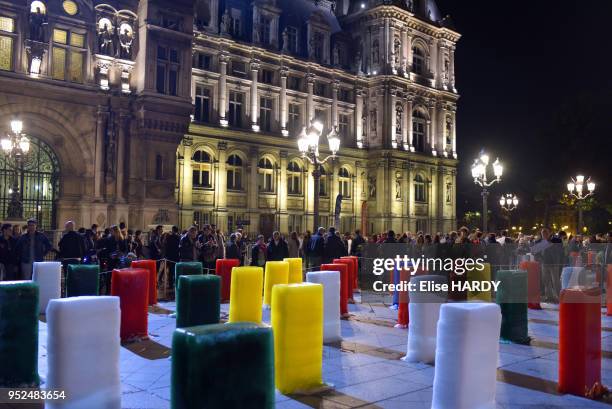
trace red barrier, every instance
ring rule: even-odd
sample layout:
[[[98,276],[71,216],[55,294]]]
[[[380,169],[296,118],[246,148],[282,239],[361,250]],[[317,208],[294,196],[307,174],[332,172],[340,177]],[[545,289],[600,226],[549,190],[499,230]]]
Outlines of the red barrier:
[[[231,272],[233,267],[237,267],[240,265],[240,261],[237,259],[216,259],[216,275],[221,276],[221,300],[222,302],[230,300],[231,276]]]
[[[348,265],[343,263],[335,263],[331,264],[321,264],[321,271],[339,271],[341,280],[340,297],[340,310],[341,316],[348,316],[348,280],[349,276],[348,271]]]
[[[149,274],[148,277],[149,286],[148,299],[148,305],[153,305],[157,304],[157,275],[156,260],[136,260],[131,262],[131,267],[138,269],[143,269],[147,270]]]
[[[601,292],[600,288],[590,288],[586,289],[566,289],[561,291],[559,315],[559,377],[558,392],[563,393],[569,393],[583,397],[587,391],[591,389],[596,382],[601,384],[601,312],[600,308]]]
[[[148,281],[149,273],[146,269],[126,268],[127,269],[113,269],[111,283],[111,295],[120,297],[121,321],[120,336],[122,341],[127,341],[137,339],[148,339],[148,316],[147,305],[149,286]]]
[[[353,259],[355,263],[354,266],[354,273],[353,277],[352,286],[353,290],[359,289],[358,288],[358,284],[359,264],[359,258],[356,256],[345,256],[341,258],[346,258]]]
[[[341,258],[337,259],[333,259],[332,263],[337,263],[346,264],[348,269],[348,276],[347,289],[348,293],[347,297],[350,302],[354,302],[353,297],[353,287],[352,283],[354,282],[354,260],[347,258]]]
[[[608,316],[612,316],[612,264],[608,264],[607,266],[607,270],[606,293],[606,307],[607,311],[606,315]]]
[[[407,328],[409,323],[409,311],[408,307],[410,302],[409,291],[408,290],[402,291],[398,291],[399,295],[398,316],[398,323],[394,326],[397,328]],[[400,272],[400,284],[405,283],[409,283],[411,278],[410,271],[401,269]]]
[[[527,271],[528,275],[528,308],[538,310],[542,309],[541,304],[540,306],[541,296],[540,282],[541,274],[541,266],[539,262],[531,261],[524,261],[519,264],[519,269]]]

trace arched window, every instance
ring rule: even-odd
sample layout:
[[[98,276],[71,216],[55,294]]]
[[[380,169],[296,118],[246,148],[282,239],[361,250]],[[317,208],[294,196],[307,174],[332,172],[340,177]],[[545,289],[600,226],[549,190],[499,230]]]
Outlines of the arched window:
[[[413,113],[412,120],[413,140],[412,142],[416,152],[424,152],[425,145],[427,124],[427,120],[425,116],[421,110],[415,110]]]
[[[212,157],[206,152],[202,150],[197,150],[194,154],[192,158],[193,163],[192,165],[193,173],[193,177],[192,184],[194,188],[212,188]]]
[[[258,164],[259,182],[259,192],[265,192],[270,193],[274,192],[274,167],[270,159],[266,158],[261,158]]]
[[[343,198],[351,198],[351,177],[350,173],[347,168],[343,167],[339,171],[338,176],[339,174],[339,192]]]
[[[243,165],[242,159],[236,155],[229,155],[227,162],[227,190],[241,190],[243,189],[242,185]]]
[[[425,68],[425,53],[421,47],[417,46],[413,46],[412,51],[412,68],[413,72],[419,75],[423,75]]]
[[[427,202],[426,185],[425,181],[421,175],[417,175],[414,180],[414,193],[415,201],[418,202]]]
[[[320,168],[319,190],[319,196],[323,196],[324,197],[328,196],[329,193],[327,188],[328,182],[327,173],[324,167]]]
[[[379,63],[380,51],[379,41],[376,39],[375,39],[372,44],[372,61],[374,64],[378,64]]]
[[[288,164],[287,171],[287,188],[288,194],[298,195],[302,193],[302,170],[297,162],[292,161]]]

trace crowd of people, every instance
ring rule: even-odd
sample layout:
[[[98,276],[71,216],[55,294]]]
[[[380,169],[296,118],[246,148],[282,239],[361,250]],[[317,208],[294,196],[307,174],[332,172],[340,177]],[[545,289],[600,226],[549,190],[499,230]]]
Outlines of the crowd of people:
[[[597,251],[599,264],[612,264],[612,234],[568,236],[564,231],[553,233],[546,227],[535,235],[517,234],[512,236],[506,231],[485,233],[479,230],[465,227],[446,233],[429,234],[422,232],[397,234],[393,231],[365,236],[359,231],[341,234],[333,227],[317,229],[313,234],[309,231],[302,233],[293,232],[286,237],[276,230],[268,240],[261,234],[252,239],[240,228],[226,236],[214,225],[193,226],[181,232],[175,225],[168,232],[160,225],[146,234],[139,230],[132,231],[122,223],[101,230],[95,223],[88,229],[76,229],[74,221],[67,221],[56,249],[38,228],[36,220],[28,220],[26,226],[5,224],[1,226],[0,247],[0,278],[6,280],[31,279],[33,262],[55,259],[67,262],[99,263],[103,272],[125,266],[133,259],[164,259],[170,262],[189,261],[200,261],[208,272],[213,272],[217,259],[228,258],[239,259],[241,265],[264,266],[267,261],[282,260],[287,257],[302,257],[307,270],[317,269],[321,264],[346,255],[362,256],[366,244],[405,244],[407,249],[413,256],[438,257],[477,257],[486,254],[489,262],[496,266],[516,266],[527,254],[549,266],[576,265],[569,257],[585,259],[588,251]],[[551,272],[543,271],[543,275],[551,275],[555,288],[560,272],[556,270]]]

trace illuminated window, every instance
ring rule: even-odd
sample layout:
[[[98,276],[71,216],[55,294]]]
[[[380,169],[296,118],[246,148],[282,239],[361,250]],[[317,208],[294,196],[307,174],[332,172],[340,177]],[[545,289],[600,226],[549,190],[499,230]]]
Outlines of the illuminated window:
[[[84,78],[85,35],[80,33],[71,32],[67,30],[54,28],[53,33],[52,62],[51,73],[53,79],[82,83]]]
[[[200,85],[196,85],[195,104],[195,120],[199,122],[203,122],[207,123],[210,122],[210,89]]]
[[[347,168],[343,167],[339,169],[339,192],[343,198],[351,198],[351,177],[350,173]]]
[[[413,57],[412,60],[412,68],[414,73],[421,75],[424,73],[425,67],[425,53],[421,47],[415,46],[412,50]]]
[[[78,7],[76,3],[74,1],[70,0],[65,0],[62,4],[64,10],[68,15],[73,16],[77,14],[78,12]]]
[[[420,110],[416,110],[413,114],[413,124],[412,122],[413,130],[413,146],[417,152],[424,152],[426,133],[426,119]]]
[[[288,127],[290,132],[295,134],[300,131],[301,126],[300,113],[300,105],[292,103],[288,107]]]
[[[65,30],[58,29],[54,29],[53,34],[53,41],[56,43],[63,44],[67,44],[68,32]]]
[[[242,190],[242,184],[243,164],[242,160],[239,156],[235,155],[230,155],[227,161],[227,190]]]
[[[193,178],[192,183],[194,188],[212,188],[212,159],[210,155],[206,152],[202,150],[197,150],[194,154],[192,158],[193,164],[192,163],[193,174]]]
[[[0,70],[12,70],[12,64],[14,41],[14,20],[11,18],[0,16]]]
[[[263,158],[258,162],[259,184],[259,191],[261,192],[270,193],[274,192],[274,167],[271,161],[267,158]]]
[[[263,97],[260,100],[260,115],[259,119],[261,130],[267,132],[271,132],[272,122],[272,99]]]
[[[349,128],[350,124],[349,115],[347,114],[339,114],[338,117],[338,131],[339,135],[343,138],[347,138],[349,135]]]
[[[414,198],[416,202],[427,202],[427,199],[425,182],[421,175],[417,175],[414,180]]]
[[[302,170],[297,162],[293,161],[289,163],[287,170],[287,190],[289,194],[298,195],[302,193],[302,182],[301,184],[302,176]]]
[[[244,98],[244,94],[232,91],[229,95],[229,124],[234,127],[242,127],[242,107]]]

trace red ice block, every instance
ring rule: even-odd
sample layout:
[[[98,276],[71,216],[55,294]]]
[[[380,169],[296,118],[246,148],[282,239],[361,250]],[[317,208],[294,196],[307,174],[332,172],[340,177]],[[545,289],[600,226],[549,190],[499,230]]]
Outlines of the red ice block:
[[[601,315],[600,308],[601,290],[597,288],[572,288],[562,290],[560,298],[559,321],[559,377],[558,392],[563,393],[568,393],[580,396],[584,396],[587,391],[591,389],[596,382],[601,384]]]
[[[237,259],[216,259],[216,275],[221,276],[221,300],[222,302],[230,300],[231,276],[231,272],[233,267],[237,267],[240,265],[240,261]]]
[[[608,264],[607,267],[607,272],[606,293],[606,302],[607,316],[612,316],[612,264]]]
[[[528,308],[537,310],[542,309],[540,305],[541,296],[540,289],[541,267],[540,262],[530,261],[524,261],[520,263],[519,268],[521,270],[527,271],[528,275]]]
[[[348,271],[348,265],[343,263],[334,263],[330,264],[321,264],[321,271],[336,271],[340,272],[341,281],[340,296],[340,311],[342,317],[348,315],[348,280],[349,276]]]
[[[149,287],[148,280],[150,271],[140,268],[113,269],[111,283],[111,295],[120,297],[121,321],[120,336],[122,341],[127,341],[137,339],[148,339],[148,318],[147,303]]]
[[[338,264],[346,264],[348,269],[348,280],[347,282],[348,300],[353,300],[353,287],[352,283],[354,282],[354,262],[352,259],[344,258],[337,259],[333,259],[332,263]]]
[[[157,275],[156,260],[136,260],[131,263],[131,268],[142,269],[146,269],[149,273],[148,280],[149,284],[148,301],[148,305],[153,305],[157,304]]]
[[[341,258],[351,259],[354,260],[354,273],[353,275],[351,284],[353,289],[358,289],[358,284],[359,264],[359,258],[356,256],[345,256]]]

